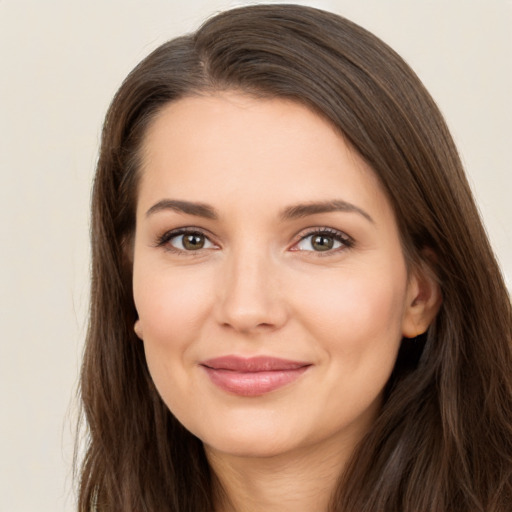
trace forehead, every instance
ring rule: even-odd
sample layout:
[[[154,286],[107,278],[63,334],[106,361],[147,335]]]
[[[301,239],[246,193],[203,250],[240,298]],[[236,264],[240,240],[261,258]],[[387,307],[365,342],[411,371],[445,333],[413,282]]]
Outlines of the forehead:
[[[240,199],[248,207],[256,202],[272,204],[291,202],[325,200],[327,196],[343,196],[343,198],[378,204],[386,201],[380,184],[373,171],[330,123],[303,105],[286,99],[259,99],[245,95],[231,92],[219,94],[187,97],[166,105],[153,121],[147,131],[143,144],[140,191],[139,201],[146,203],[160,193],[186,199],[208,202],[219,200],[225,205]]]

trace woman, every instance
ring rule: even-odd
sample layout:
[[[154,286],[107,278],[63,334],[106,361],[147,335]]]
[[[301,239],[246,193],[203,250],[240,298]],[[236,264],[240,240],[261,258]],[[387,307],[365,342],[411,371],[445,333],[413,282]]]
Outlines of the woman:
[[[93,265],[90,324],[80,386],[90,435],[80,486],[80,510],[165,511],[315,510],[348,511],[509,511],[512,498],[511,310],[508,295],[473,201],[458,155],[439,111],[417,77],[391,49],[367,31],[335,15],[307,7],[259,5],[227,11],[206,22],[195,34],[169,41],[140,63],[121,86],[107,114],[94,187],[92,218]]]

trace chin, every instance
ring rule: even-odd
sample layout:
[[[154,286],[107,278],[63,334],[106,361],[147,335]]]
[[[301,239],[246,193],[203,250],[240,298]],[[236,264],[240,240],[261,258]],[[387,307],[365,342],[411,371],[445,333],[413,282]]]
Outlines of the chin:
[[[266,424],[262,421],[249,423],[245,422],[230,422],[230,426],[226,424],[218,425],[210,425],[208,431],[193,432],[204,444],[206,451],[226,454],[236,457],[259,458],[274,457],[287,452],[292,451],[304,442],[300,433],[294,432],[290,425],[283,424],[279,425]]]
[[[283,441],[276,440],[275,436],[246,436],[241,438],[233,436],[225,439],[213,440],[213,442],[207,442],[203,441],[206,453],[214,453],[226,455],[239,458],[273,458],[290,452],[297,447],[291,440]]]

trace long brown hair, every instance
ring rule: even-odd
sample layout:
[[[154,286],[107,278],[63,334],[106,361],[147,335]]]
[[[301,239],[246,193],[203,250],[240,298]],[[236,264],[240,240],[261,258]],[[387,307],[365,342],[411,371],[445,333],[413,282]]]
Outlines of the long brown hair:
[[[385,189],[396,215],[406,256],[411,265],[428,264],[438,277],[443,296],[442,308],[426,334],[413,341],[404,339],[379,418],[356,450],[333,495],[330,509],[345,512],[509,511],[512,504],[512,317],[510,300],[476,208],[455,147],[440,112],[414,73],[394,51],[367,31],[341,17],[312,8],[288,5],[261,5],[229,10],[209,20],[194,34],[173,40],[156,49],[130,73],[114,98],[105,121],[92,201],[92,280],[90,321],[81,377],[81,394],[88,431],[87,449],[81,468],[79,511],[212,512],[214,477],[210,472],[201,442],[181,426],[159,397],[148,373],[142,345],[132,330],[137,316],[131,292],[131,267],[127,252],[134,226],[140,148],[147,126],[164,105],[187,95],[229,88],[262,97],[283,97],[303,103],[336,126],[373,169]]]

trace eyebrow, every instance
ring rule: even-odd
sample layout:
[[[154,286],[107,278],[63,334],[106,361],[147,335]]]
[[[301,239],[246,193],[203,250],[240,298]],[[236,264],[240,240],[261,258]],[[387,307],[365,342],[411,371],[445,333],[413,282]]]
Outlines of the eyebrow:
[[[357,213],[366,218],[369,222],[374,223],[373,218],[366,212],[362,209],[346,201],[337,199],[328,201],[304,203],[290,206],[286,208],[281,212],[280,217],[283,220],[291,220],[317,214],[335,212],[342,212]],[[219,216],[215,209],[211,206],[204,203],[169,199],[163,199],[155,204],[146,211],[146,217],[159,212],[169,210],[213,220],[217,220]]]
[[[214,208],[206,204],[202,203],[178,200],[164,199],[151,206],[146,213],[146,217],[158,212],[169,210],[175,211],[177,212],[201,217],[214,220],[218,219],[218,216]]]
[[[370,222],[374,223],[373,218],[365,211],[357,206],[342,200],[337,199],[323,202],[313,202],[304,204],[300,204],[288,207],[282,212],[281,217],[284,220],[289,220],[317,214],[335,212],[347,212],[360,214]]]

